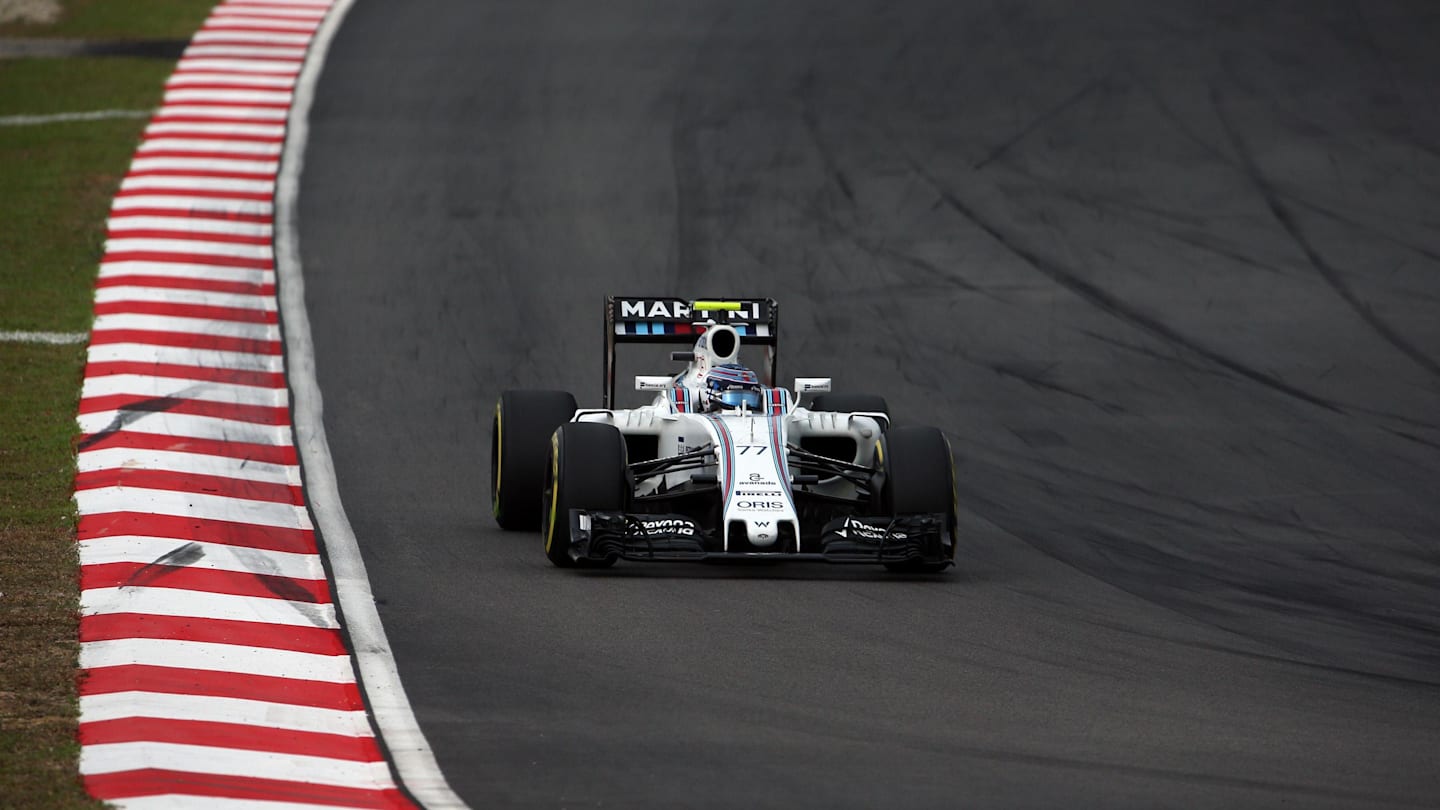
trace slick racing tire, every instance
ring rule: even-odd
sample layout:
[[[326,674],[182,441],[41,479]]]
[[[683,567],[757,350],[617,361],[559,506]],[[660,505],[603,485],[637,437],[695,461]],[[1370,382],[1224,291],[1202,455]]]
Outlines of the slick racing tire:
[[[541,532],[547,558],[557,567],[607,567],[615,562],[614,556],[603,560],[575,559],[570,554],[570,510],[579,508],[594,511],[626,511],[629,505],[626,444],[620,431],[611,425],[591,423],[565,423],[552,434],[548,465],[544,471]]]
[[[942,514],[946,515],[947,559],[954,559],[957,514],[954,464],[948,440],[940,430],[932,427],[898,427],[887,432],[877,444],[876,464],[884,473],[885,479],[881,489],[879,509],[882,516],[893,517],[920,514]],[[948,563],[916,560],[902,563],[885,563],[889,570],[907,573],[936,573],[948,567]]]
[[[535,530],[541,523],[541,493],[551,436],[557,427],[571,419],[577,410],[576,399],[568,391],[504,391],[498,400],[492,424],[491,471],[492,512],[497,523],[505,530]]]
[[[878,395],[857,393],[824,393],[816,395],[812,400],[809,409],[815,411],[848,413],[861,412],[879,412],[889,416],[888,405],[884,397]]]

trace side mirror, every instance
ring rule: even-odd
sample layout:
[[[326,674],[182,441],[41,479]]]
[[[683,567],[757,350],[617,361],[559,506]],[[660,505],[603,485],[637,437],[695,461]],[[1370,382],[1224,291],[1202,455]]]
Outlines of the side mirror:
[[[805,394],[824,393],[831,391],[832,383],[832,378],[819,378],[797,377],[795,381],[796,402]]]
[[[674,378],[669,376],[660,376],[638,375],[635,378],[635,391],[667,391],[674,383]]]

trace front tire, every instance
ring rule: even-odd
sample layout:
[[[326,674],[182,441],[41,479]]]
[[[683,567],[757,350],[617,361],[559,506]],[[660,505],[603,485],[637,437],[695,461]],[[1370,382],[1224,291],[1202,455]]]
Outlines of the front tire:
[[[572,419],[577,409],[576,400],[570,393],[562,391],[522,391],[504,391],[497,402],[492,426],[491,469],[492,514],[499,525],[505,530],[533,530],[540,525],[541,516],[539,507],[550,439],[556,428]]]
[[[593,511],[626,511],[629,505],[630,487],[627,477],[627,456],[624,438],[620,431],[611,425],[579,422],[563,424],[552,434],[548,465],[544,473],[541,532],[547,558],[558,567],[608,567],[616,561],[613,556],[601,560],[575,559],[570,552],[570,510],[578,508]]]
[[[940,430],[932,427],[902,427],[892,429],[882,437],[877,445],[876,462],[886,476],[880,494],[880,514],[891,517],[921,514],[946,514],[946,533],[949,537],[946,561],[912,560],[885,564],[888,570],[904,573],[938,573],[948,567],[954,556],[957,522],[957,505],[953,456],[948,440]]]

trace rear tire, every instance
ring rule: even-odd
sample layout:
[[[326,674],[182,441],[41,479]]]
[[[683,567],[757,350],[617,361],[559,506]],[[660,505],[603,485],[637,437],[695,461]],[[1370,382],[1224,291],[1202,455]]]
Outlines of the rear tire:
[[[533,530],[540,525],[540,502],[550,437],[559,426],[573,418],[577,408],[574,396],[564,391],[504,391],[497,402],[492,426],[491,469],[492,514],[499,525],[505,530]]]
[[[630,487],[627,477],[627,456],[624,438],[620,431],[611,425],[581,422],[561,424],[552,436],[548,464],[544,472],[541,533],[547,558],[557,567],[607,567],[615,563],[615,556],[602,560],[574,559],[569,552],[569,511],[576,508],[597,511],[626,511],[629,505]]]
[[[948,558],[954,560],[957,514],[954,465],[949,442],[941,431],[932,427],[902,427],[893,429],[881,438],[877,446],[876,461],[886,475],[880,494],[880,511],[883,516],[896,517],[918,514],[946,514],[945,532],[949,538],[947,546]],[[902,563],[885,563],[887,570],[905,573],[938,573],[949,566],[948,562],[907,561]]]

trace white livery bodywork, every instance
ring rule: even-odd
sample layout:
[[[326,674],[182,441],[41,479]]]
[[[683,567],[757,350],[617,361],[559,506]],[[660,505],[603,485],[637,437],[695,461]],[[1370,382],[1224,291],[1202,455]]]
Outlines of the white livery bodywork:
[[[574,420],[611,424],[628,437],[653,437],[657,459],[680,456],[709,447],[712,461],[700,470],[702,475],[714,475],[722,496],[721,527],[726,552],[743,540],[754,550],[774,547],[787,523],[791,538],[800,536],[799,516],[792,491],[797,483],[788,448],[801,446],[811,437],[849,440],[854,446],[853,456],[842,460],[861,467],[871,466],[884,414],[851,414],[813,411],[795,404],[799,392],[829,390],[828,378],[800,378],[797,393],[775,387],[762,388],[760,408],[706,412],[705,374],[716,365],[736,362],[741,339],[730,326],[710,324],[697,340],[689,367],[674,377],[637,376],[636,390],[657,392],[652,404],[634,409],[581,410]],[[664,493],[694,480],[695,470],[663,471],[635,482],[635,494],[642,497]],[[854,484],[834,475],[808,484],[811,490],[838,497],[855,498]],[[732,538],[732,532],[743,530],[745,536]],[[831,441],[829,446],[844,446],[842,442]]]
[[[880,564],[897,573],[935,573],[953,564],[957,519],[953,454],[944,433],[929,426],[890,426],[886,399],[872,394],[832,393],[829,377],[797,377],[791,390],[778,386],[778,305],[770,298],[694,299],[608,296],[605,308],[604,385],[600,408],[581,408],[567,390],[507,390],[496,404],[491,443],[491,503],[496,522],[508,530],[540,529],[547,558],[559,568],[605,568],[621,560],[640,562],[811,561],[848,564]],[[669,357],[685,365],[673,374],[636,376],[635,389],[651,395],[648,405],[616,408],[617,344],[685,345]],[[739,362],[742,341],[750,354],[764,352],[764,364],[752,370]]]

